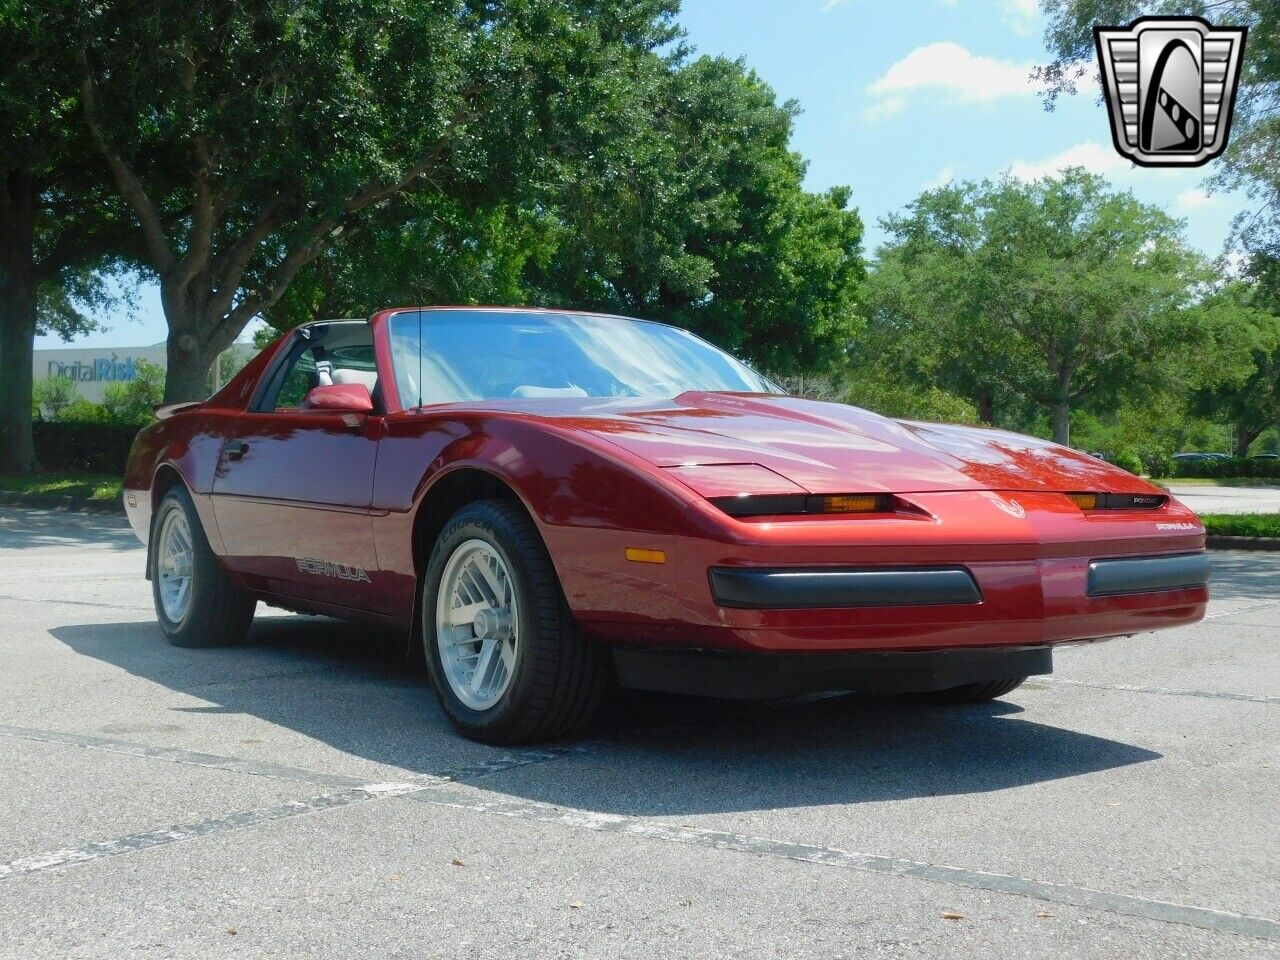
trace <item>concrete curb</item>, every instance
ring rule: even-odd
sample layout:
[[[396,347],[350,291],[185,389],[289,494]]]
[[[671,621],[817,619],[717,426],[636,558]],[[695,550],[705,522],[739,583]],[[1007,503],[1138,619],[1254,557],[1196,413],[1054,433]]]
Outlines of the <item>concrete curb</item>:
[[[48,509],[65,512],[102,514],[124,516],[123,503],[118,499],[104,500],[97,500],[52,494],[32,494],[9,491],[0,491],[0,505],[19,506],[41,509]]]
[[[1211,549],[1222,549],[1264,551],[1280,551],[1280,537],[1255,537],[1220,535],[1207,535],[1206,540],[1206,548]]]

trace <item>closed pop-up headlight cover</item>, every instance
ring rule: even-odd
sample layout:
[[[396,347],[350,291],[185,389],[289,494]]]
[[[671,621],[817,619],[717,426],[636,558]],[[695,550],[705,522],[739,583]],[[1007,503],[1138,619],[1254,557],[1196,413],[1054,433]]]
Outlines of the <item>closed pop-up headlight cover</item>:
[[[804,495],[809,492],[778,473],[758,464],[743,463],[739,464],[691,464],[664,468],[667,473],[676,477],[683,483],[708,500],[741,496],[771,496]]]

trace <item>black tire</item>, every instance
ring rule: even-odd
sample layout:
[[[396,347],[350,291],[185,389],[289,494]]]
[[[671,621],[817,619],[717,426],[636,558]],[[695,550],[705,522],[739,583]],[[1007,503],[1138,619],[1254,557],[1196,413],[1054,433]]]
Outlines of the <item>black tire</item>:
[[[973,683],[923,694],[923,698],[930,702],[942,704],[973,704],[985,702],[1004,696],[1020,686],[1028,678],[1022,677]]]
[[[181,647],[206,647],[236,643],[243,639],[252,621],[256,600],[232,581],[229,574],[221,567],[209,544],[190,496],[185,488],[178,484],[165,494],[156,512],[151,528],[150,573],[154,603],[159,624],[171,644]],[[156,542],[164,528],[166,518],[175,510],[184,514],[190,534],[193,558],[189,601],[185,614],[175,621],[167,615],[161,594],[160,557],[161,545]]]
[[[446,524],[435,543],[422,581],[422,636],[426,662],[441,703],[452,724],[465,737],[489,744],[513,745],[572,737],[584,730],[596,719],[611,676],[608,653],[581,633],[567,605],[549,555],[536,527],[517,502],[494,499],[474,502],[461,508]],[[480,539],[496,549],[509,570],[516,589],[515,601],[520,625],[511,680],[498,701],[484,711],[473,709],[459,700],[446,678],[436,634],[437,599],[447,560],[463,542]]]

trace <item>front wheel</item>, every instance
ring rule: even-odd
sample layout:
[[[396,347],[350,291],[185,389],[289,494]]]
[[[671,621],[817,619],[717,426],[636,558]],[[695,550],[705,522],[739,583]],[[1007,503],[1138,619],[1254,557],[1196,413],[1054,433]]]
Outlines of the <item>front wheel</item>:
[[[424,652],[441,703],[454,726],[467,737],[484,742],[509,745],[567,737],[585,729],[597,715],[608,681],[608,655],[580,632],[564,599],[548,553],[533,523],[517,504],[504,500],[485,500],[466,505],[450,519],[436,541],[423,578],[422,617]]]
[[[1024,677],[1018,677],[973,683],[931,692],[923,695],[928,701],[943,704],[973,704],[985,702],[1004,696],[1020,686],[1028,678]]]
[[[236,585],[218,563],[205,535],[192,500],[185,488],[176,485],[162,498],[153,522],[150,558],[153,599],[160,627],[173,645],[183,647],[204,647],[238,642],[244,637],[251,623],[256,603],[252,597]]]

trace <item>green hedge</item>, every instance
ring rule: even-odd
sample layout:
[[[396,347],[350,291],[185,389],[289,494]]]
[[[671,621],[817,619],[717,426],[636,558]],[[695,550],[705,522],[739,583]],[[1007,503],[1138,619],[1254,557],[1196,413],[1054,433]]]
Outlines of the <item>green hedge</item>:
[[[1280,514],[1207,514],[1200,517],[1209,534],[1229,536],[1262,537],[1280,538]]]
[[[35,421],[33,425],[34,443],[38,460],[45,471],[78,472],[123,475],[129,450],[139,428],[135,426],[123,426],[118,424],[53,422]]]
[[[1234,458],[1227,460],[1207,460],[1191,462],[1181,461],[1176,463],[1176,477],[1227,478],[1241,477],[1262,478],[1280,478],[1280,460],[1240,458]]]

